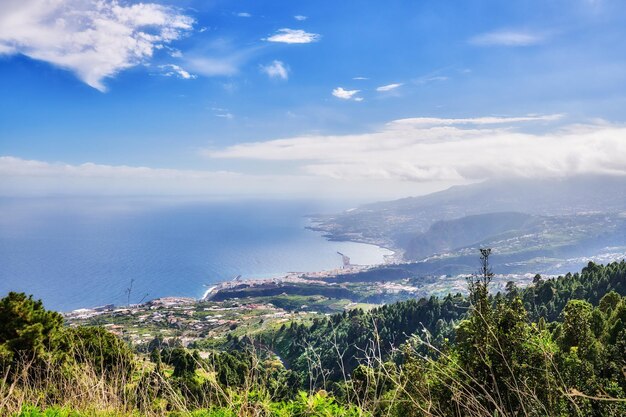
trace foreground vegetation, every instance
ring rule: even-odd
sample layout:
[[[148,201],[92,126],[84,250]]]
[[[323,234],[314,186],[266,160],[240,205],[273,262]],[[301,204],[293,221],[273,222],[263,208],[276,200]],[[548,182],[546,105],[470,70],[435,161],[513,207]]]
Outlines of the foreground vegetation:
[[[132,415],[213,416],[419,416],[443,415],[508,416],[626,416],[626,265],[625,261],[604,266],[590,263],[582,272],[547,281],[536,275],[533,285],[521,290],[511,282],[504,293],[489,295],[492,274],[488,264],[489,250],[481,252],[481,272],[468,280],[469,294],[407,301],[365,311],[359,309],[303,322],[295,320],[251,337],[240,334],[229,338],[220,346],[204,352],[183,347],[176,339],[156,338],[140,351],[134,351],[116,336],[99,327],[64,327],[62,317],[26,295],[12,293],[0,301],[0,414],[23,416],[128,416]]]

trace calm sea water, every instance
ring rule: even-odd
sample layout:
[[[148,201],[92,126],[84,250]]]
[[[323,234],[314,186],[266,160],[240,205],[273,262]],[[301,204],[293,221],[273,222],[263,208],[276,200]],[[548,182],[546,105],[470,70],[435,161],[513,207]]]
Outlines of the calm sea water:
[[[312,271],[336,268],[342,264],[337,251],[348,254],[356,264],[380,263],[389,251],[374,246],[348,242],[328,242],[320,234],[305,229],[309,221],[304,215],[329,209],[313,202],[272,202],[262,201],[170,203],[121,199],[5,199],[0,201],[0,296],[12,290],[30,293],[43,300],[46,307],[63,311],[111,303],[124,305],[127,301],[126,289],[134,279],[130,302],[170,295],[201,297],[208,285],[231,279],[240,274],[245,278],[279,276],[292,271]]]

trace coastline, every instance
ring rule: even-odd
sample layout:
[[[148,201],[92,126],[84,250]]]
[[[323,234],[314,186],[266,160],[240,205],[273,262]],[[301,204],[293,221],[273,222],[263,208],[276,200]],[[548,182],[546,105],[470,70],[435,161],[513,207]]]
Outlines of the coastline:
[[[144,308],[148,306],[164,306],[168,307],[194,304],[204,302],[217,301],[213,299],[222,291],[231,291],[241,288],[262,288],[270,286],[281,287],[287,285],[310,285],[316,287],[333,287],[337,285],[326,280],[342,275],[360,273],[384,264],[380,263],[369,265],[357,265],[329,270],[309,272],[290,272],[282,276],[266,278],[243,278],[239,276],[233,280],[223,281],[209,287],[204,292],[201,298],[188,297],[172,295],[149,300],[140,303],[125,305],[118,305],[110,304],[94,307],[85,307],[61,313],[68,319],[84,319],[112,312],[125,312]]]
[[[46,239],[27,239],[21,235],[5,236],[7,257],[21,262],[6,262],[0,267],[1,289],[5,292],[18,291],[30,294],[44,302],[47,307],[62,312],[108,304],[120,305],[169,296],[202,298],[208,287],[241,274],[247,278],[282,277],[290,271],[321,271],[333,269],[343,264],[336,251],[349,255],[355,264],[375,265],[385,262],[383,255],[391,252],[355,240],[341,243],[305,228],[311,225],[305,215],[319,206],[314,203],[298,200],[283,202],[256,200],[254,205],[237,201],[218,203],[178,204],[165,208],[148,204],[126,212],[127,201],[113,199],[109,201],[90,201],[65,208],[65,199],[49,206],[39,202],[33,208],[18,202],[15,216],[9,216],[5,220],[25,228],[31,223],[41,222],[40,234]],[[37,262],[24,256],[29,253],[38,255]],[[126,291],[134,281],[130,298]],[[97,221],[90,220],[93,213],[98,213]],[[78,219],[89,219],[84,227]],[[81,256],[59,256],[77,252]],[[47,216],[55,216],[55,222],[49,222]],[[66,234],[77,239],[65,239]]]
[[[207,299],[205,298],[215,289],[217,285],[209,287],[207,290],[206,290],[201,298],[201,300]],[[218,284],[219,286],[219,283]]]
[[[167,295],[147,300],[141,303],[126,305],[107,304],[94,307],[83,307],[60,313],[68,317],[74,317],[78,315],[97,313],[144,306],[154,302],[177,303],[187,304],[192,300],[199,302],[211,301],[220,291],[232,290],[238,287],[260,287],[268,285],[302,284],[325,285],[329,284],[328,280],[343,275],[360,273],[384,265],[390,265],[402,263],[402,251],[364,240],[350,239],[336,239],[324,234],[319,235],[328,241],[357,243],[374,246],[390,253],[383,253],[381,262],[366,264],[350,264],[346,266],[330,269],[311,271],[290,272],[280,275],[263,278],[245,278],[240,275],[234,279],[217,282],[207,287],[200,298],[178,295]],[[319,233],[319,231],[306,225],[305,229]]]
[[[403,250],[396,248],[391,248],[387,243],[370,241],[366,239],[352,238],[339,238],[319,228],[315,228],[314,223],[318,223],[313,216],[307,216],[311,225],[303,227],[307,230],[320,234],[321,237],[328,241],[335,242],[348,242],[369,245],[390,252],[387,254],[382,254],[382,262],[366,264],[367,265],[355,264],[350,264],[343,267],[327,270],[323,270],[304,272],[288,272],[281,276],[270,277],[266,278],[243,278],[240,276],[233,280],[219,282],[205,291],[203,295],[198,301],[210,301],[221,291],[247,286],[251,287],[258,286],[290,283],[295,284],[328,284],[324,280],[342,275],[358,273],[384,265],[398,264],[404,262],[403,257]],[[339,252],[340,256],[345,256]]]
[[[333,228],[322,227],[323,221],[314,216],[308,216],[310,224],[311,225],[303,227],[307,230],[314,232],[319,233],[321,237],[328,241],[335,242],[346,242],[370,245],[391,252],[390,254],[383,254],[383,263],[373,265],[400,263],[404,262],[404,249],[397,247],[389,240],[364,237],[361,233],[342,234],[338,234],[331,229]]]

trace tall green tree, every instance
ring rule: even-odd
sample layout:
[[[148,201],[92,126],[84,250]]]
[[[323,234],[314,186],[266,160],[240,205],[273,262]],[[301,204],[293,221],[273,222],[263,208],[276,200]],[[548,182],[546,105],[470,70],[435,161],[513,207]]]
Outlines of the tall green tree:
[[[32,361],[42,357],[48,352],[54,350],[59,340],[59,336],[63,323],[63,317],[58,313],[46,310],[40,300],[34,300],[32,296],[27,296],[23,293],[10,292],[7,296],[0,300],[0,354],[1,361],[5,366],[18,361]]]

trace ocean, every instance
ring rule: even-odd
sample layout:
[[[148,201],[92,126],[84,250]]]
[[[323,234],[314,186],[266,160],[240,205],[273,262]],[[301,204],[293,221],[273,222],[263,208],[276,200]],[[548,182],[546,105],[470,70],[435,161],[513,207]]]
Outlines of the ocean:
[[[328,241],[318,233],[305,229],[309,222],[307,214],[340,209],[316,202],[304,201],[163,201],[156,199],[98,198],[52,198],[14,199],[0,199],[0,297],[11,291],[26,292],[43,301],[47,308],[64,311],[107,304],[125,305],[164,296],[201,297],[208,286],[240,275],[244,278],[263,278],[283,275],[288,272],[307,272],[337,268],[342,265],[338,251],[350,256],[354,264],[380,264],[388,250],[367,244]]]

